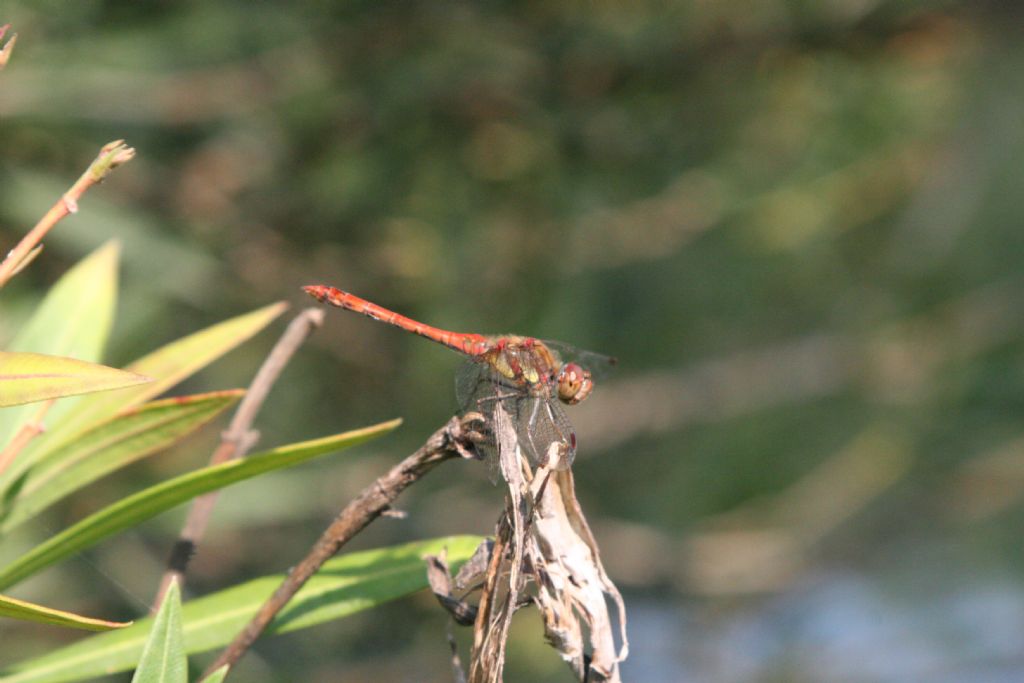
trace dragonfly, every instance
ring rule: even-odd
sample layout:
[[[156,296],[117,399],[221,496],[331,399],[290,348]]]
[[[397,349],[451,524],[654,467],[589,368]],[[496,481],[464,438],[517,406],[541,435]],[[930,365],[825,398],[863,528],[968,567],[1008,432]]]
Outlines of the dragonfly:
[[[598,375],[616,362],[614,358],[577,350],[566,344],[518,335],[486,335],[448,331],[419,322],[340,289],[325,285],[311,285],[302,289],[321,302],[356,312],[431,340],[469,357],[456,375],[456,396],[462,411],[477,411],[490,418],[499,402],[512,419],[520,447],[532,466],[564,471],[572,465],[577,449],[576,433],[561,406],[579,404],[593,392],[595,371]],[[489,438],[479,445],[493,472],[497,463],[495,439]]]

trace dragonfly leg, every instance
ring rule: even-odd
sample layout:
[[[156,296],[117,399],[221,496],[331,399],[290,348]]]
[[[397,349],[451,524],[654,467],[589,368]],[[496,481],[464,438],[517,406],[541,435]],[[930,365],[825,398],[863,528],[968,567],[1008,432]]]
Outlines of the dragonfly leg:
[[[482,455],[474,452],[477,445],[485,441],[487,437],[482,430],[486,429],[486,417],[478,412],[467,412],[462,416],[452,434],[452,445],[462,458],[469,459],[481,459]]]
[[[514,392],[510,392],[506,393],[496,393],[492,395],[479,398],[476,400],[478,407],[483,408],[482,404],[491,402],[495,402],[508,399],[521,397],[522,394]]]

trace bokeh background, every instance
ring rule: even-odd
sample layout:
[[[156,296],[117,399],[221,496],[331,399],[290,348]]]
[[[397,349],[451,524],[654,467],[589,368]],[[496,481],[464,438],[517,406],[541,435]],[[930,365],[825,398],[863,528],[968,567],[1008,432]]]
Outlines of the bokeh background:
[[[300,285],[332,283],[425,321],[459,331],[514,332],[558,339],[619,357],[619,369],[571,414],[579,430],[578,493],[629,609],[632,652],[623,675],[635,682],[830,681],[1018,681],[1024,679],[1024,242],[1024,12],[1013,2],[698,0],[673,2],[131,2],[7,0],[0,9],[21,35],[13,60],[0,76],[0,246],[9,248],[110,139],[126,138],[140,156],[84,199],[81,212],[58,226],[42,256],[4,291],[0,340],[9,338],[48,285],[82,256],[114,237],[123,244],[122,297],[107,362],[120,365],[177,337],[276,300],[306,306]],[[194,596],[291,565],[350,495],[415,447],[454,412],[455,353],[350,313],[331,309],[327,322],[288,369],[258,420],[263,445],[283,444],[402,415],[401,433],[344,455],[227,491],[188,588]],[[443,618],[430,596],[420,595],[344,621],[266,641],[236,674],[244,681],[450,681]],[[167,515],[27,584],[18,595],[96,615],[133,617],[149,602],[182,514]],[[362,548],[436,535],[490,532],[502,501],[479,467],[452,463],[401,499],[408,520],[381,520],[354,544]],[[218,436],[213,426],[180,447],[91,487],[33,531],[40,537],[131,490],[204,463]],[[540,642],[539,621],[523,612],[511,642],[508,681],[569,681],[568,669]],[[285,321],[181,387],[186,392],[246,385]],[[3,664],[53,647],[72,635],[4,623],[0,651]]]

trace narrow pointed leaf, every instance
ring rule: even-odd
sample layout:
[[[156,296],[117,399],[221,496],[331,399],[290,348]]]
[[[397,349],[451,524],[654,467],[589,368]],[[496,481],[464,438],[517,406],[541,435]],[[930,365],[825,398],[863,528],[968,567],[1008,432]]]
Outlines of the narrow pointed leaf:
[[[70,358],[23,352],[19,353],[0,351],[0,408],[73,395],[122,388],[149,382],[150,378],[135,373]]]
[[[132,622],[116,622],[91,618],[0,595],[0,617],[4,617],[33,622],[58,626],[93,631],[107,631],[130,626]]]
[[[267,635],[289,632],[348,616],[428,587],[423,557],[446,550],[449,564],[456,569],[469,559],[483,538],[471,536],[453,536],[386,548],[348,554],[328,561],[269,625]],[[147,618],[122,631],[94,636],[36,659],[18,664],[0,674],[0,683],[56,683],[79,680],[129,669],[136,663],[151,622]],[[227,644],[279,585],[284,575],[274,575],[260,578],[184,604],[183,612],[186,651],[190,654],[207,651]]]
[[[275,469],[292,466],[321,455],[357,445],[391,431],[401,423],[399,419],[336,435],[281,447],[242,459],[204,468],[169,480],[127,497],[95,513],[43,542],[0,570],[0,589],[11,585],[68,556],[78,552],[110,536],[200,495]]]
[[[111,242],[98,249],[65,273],[49,291],[32,316],[5,350],[13,352],[18,351],[70,357],[85,361],[100,361],[113,319],[117,290],[117,266],[120,249],[116,242]],[[0,444],[6,444],[31,413],[30,408],[0,411]],[[73,405],[73,401],[65,401],[55,406],[50,412],[51,419],[58,418]]]
[[[154,381],[144,387],[136,387],[83,398],[60,420],[48,419],[49,431],[44,439],[37,439],[0,477],[0,491],[7,490],[36,460],[43,448],[48,449],[76,438],[82,432],[125,409],[135,406],[160,394],[188,377],[259,332],[288,306],[283,303],[277,303],[220,323],[169,344],[127,366],[127,370],[152,377]]]
[[[182,625],[180,593],[177,582],[172,582],[156,616],[152,621],[151,628],[140,658],[139,664],[132,679],[132,683],[187,683],[187,659],[184,648]]]
[[[85,432],[72,441],[42,455],[19,486],[17,496],[10,504],[0,525],[0,531],[8,531],[62,498],[111,472],[170,445],[183,438],[233,404],[244,394],[244,390],[230,390],[155,401],[127,411]]]
[[[221,683],[224,681],[229,669],[229,665],[224,665],[205,678],[203,683]]]
[[[171,343],[126,366],[127,370],[151,377],[155,380],[149,385],[120,391],[102,396],[90,397],[80,402],[61,424],[54,424],[52,439],[62,440],[126,408],[137,405],[166,391],[250,338],[260,331],[288,307],[282,302],[273,304],[215,325]]]

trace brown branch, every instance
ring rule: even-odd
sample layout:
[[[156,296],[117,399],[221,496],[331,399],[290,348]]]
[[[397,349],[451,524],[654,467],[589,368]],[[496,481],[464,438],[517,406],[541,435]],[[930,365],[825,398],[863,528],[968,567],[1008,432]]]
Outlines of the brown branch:
[[[0,454],[0,474],[4,471],[33,438],[45,430],[43,419],[56,400],[52,399],[43,403],[32,418],[24,424]]]
[[[483,418],[478,414],[469,414],[462,418],[454,417],[443,427],[435,432],[422,447],[364,489],[357,497],[344,508],[316,542],[308,555],[292,569],[272,596],[268,599],[249,623],[207,669],[199,680],[201,681],[225,664],[233,666],[263,632],[272,620],[318,569],[352,538],[388,509],[401,492],[424,476],[442,462],[457,457],[473,458],[467,447],[474,438],[469,424],[478,422]]]
[[[257,372],[227,429],[222,433],[221,442],[210,458],[209,465],[216,465],[230,460],[244,457],[258,440],[258,432],[252,430],[252,425],[268,393],[293,355],[313,330],[322,323],[324,312],[318,308],[308,308],[294,318]],[[177,580],[179,586],[183,586],[188,564],[206,529],[218,496],[217,491],[195,498],[179,537],[172,549],[152,610],[157,611],[172,581]]]
[[[135,150],[125,145],[123,140],[117,140],[104,146],[86,171],[9,253],[0,265],[0,288],[24,265],[25,260],[33,255],[34,250],[48,232],[61,220],[69,214],[77,212],[79,200],[88,189],[101,181],[115,168],[132,159],[135,155]],[[9,40],[7,47],[12,44]]]

